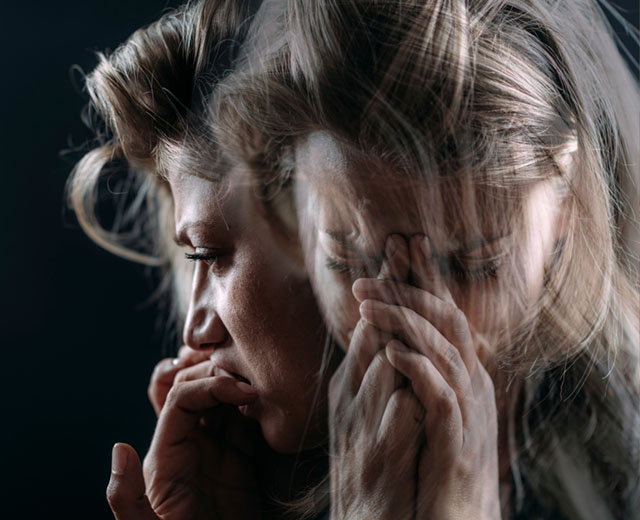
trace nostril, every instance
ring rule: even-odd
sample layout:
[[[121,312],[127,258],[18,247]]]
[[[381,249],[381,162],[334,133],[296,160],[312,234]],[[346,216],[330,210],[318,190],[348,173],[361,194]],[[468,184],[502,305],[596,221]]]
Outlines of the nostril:
[[[220,345],[216,343],[201,343],[197,345],[197,348],[200,350],[212,350],[218,346]]]

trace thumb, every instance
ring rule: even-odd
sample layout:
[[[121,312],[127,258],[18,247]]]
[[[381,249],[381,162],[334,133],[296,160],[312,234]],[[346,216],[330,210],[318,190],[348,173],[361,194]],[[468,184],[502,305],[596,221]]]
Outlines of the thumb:
[[[106,493],[107,499],[116,520],[160,520],[160,517],[155,514],[145,493],[145,485],[140,460],[134,448],[126,444],[118,443],[113,446],[111,475]]]

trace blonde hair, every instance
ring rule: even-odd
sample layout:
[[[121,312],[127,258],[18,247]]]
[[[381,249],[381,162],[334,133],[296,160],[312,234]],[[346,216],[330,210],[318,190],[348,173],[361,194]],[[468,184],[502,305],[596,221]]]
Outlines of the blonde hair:
[[[166,178],[167,172],[177,168],[219,179],[228,169],[209,129],[207,108],[212,89],[230,72],[249,27],[249,22],[258,2],[229,0],[201,0],[188,3],[165,14],[157,21],[137,31],[110,55],[98,53],[99,62],[94,71],[86,77],[86,88],[91,100],[88,110],[89,118],[96,131],[96,146],[81,159],[70,176],[67,187],[68,199],[82,228],[92,240],[109,251],[126,259],[152,266],[161,266],[165,273],[163,288],[172,293],[172,316],[178,320],[185,318],[191,281],[191,268],[174,242],[173,204]],[[96,214],[103,180],[115,170],[126,170],[126,187],[132,194],[126,208],[118,208],[112,229],[105,229]]]
[[[524,389],[513,399],[512,421],[518,401],[523,403],[521,425],[510,424],[512,438],[520,431],[512,454],[517,506],[523,511],[527,497],[522,488],[529,487],[540,505],[558,508],[571,518],[626,518],[640,510],[640,338],[638,328],[638,166],[640,159],[639,88],[616,46],[613,31],[595,0],[499,0],[347,1],[289,1],[286,43],[267,57],[271,67],[235,76],[218,94],[218,121],[232,135],[243,137],[271,168],[286,161],[297,138],[320,130],[394,168],[400,178],[418,175],[422,181],[470,172],[476,185],[514,192],[545,178],[559,178],[566,214],[566,240],[556,248],[556,259],[546,272],[545,289],[528,319],[510,338],[511,348],[503,357],[503,367],[524,376]]]

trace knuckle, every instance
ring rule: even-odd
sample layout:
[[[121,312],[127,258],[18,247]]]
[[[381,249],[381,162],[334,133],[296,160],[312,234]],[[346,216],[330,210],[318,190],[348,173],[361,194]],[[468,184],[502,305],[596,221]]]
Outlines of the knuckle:
[[[185,382],[188,380],[188,373],[184,370],[180,370],[175,376],[174,380],[174,384],[177,384]]]
[[[371,364],[371,368],[377,373],[390,370],[394,370],[388,359],[386,355],[385,350],[379,350],[375,355],[373,360]]]
[[[166,405],[170,407],[176,403],[180,401],[180,399],[184,392],[185,384],[184,382],[176,382],[169,391],[167,395],[166,401]]]
[[[458,377],[462,369],[463,361],[460,353],[458,349],[454,346],[450,344],[446,344],[440,354],[440,355],[444,365],[450,376]]]
[[[456,397],[455,393],[451,388],[447,386],[441,390],[438,396],[436,401],[439,414],[440,413],[449,415],[453,412],[456,402]]]
[[[454,305],[450,304],[452,308],[451,313],[451,322],[452,330],[456,337],[463,338],[467,338],[469,331],[468,326],[468,322],[466,316],[463,311],[458,308]]]

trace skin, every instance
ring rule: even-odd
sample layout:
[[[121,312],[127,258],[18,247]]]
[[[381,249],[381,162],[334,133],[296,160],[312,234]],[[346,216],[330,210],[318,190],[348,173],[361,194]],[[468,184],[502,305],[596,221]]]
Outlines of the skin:
[[[312,137],[299,148],[298,162],[313,168],[301,169],[296,188],[305,261],[326,321],[348,356],[332,380],[329,391],[331,450],[341,462],[332,468],[332,515],[336,518],[413,518],[415,509],[419,518],[461,518],[473,514],[480,518],[499,518],[497,412],[494,384],[485,367],[492,353],[487,340],[498,327],[510,326],[535,297],[553,242],[552,221],[527,234],[511,254],[518,268],[506,278],[524,277],[523,290],[506,305],[502,285],[492,281],[486,286],[455,284],[441,272],[441,251],[448,244],[446,234],[438,234],[443,221],[416,223],[415,214],[389,212],[394,200],[411,197],[416,188],[377,190],[378,181],[393,188],[393,178],[378,177],[375,183],[326,135]],[[169,178],[176,206],[176,232],[178,240],[199,255],[220,250],[215,262],[201,259],[196,266],[183,348],[177,360],[160,362],[152,379],[149,396],[161,415],[142,479],[136,454],[124,445],[115,449],[114,463],[121,459],[120,449],[135,471],[123,472],[114,464],[112,506],[120,520],[136,517],[119,514],[115,505],[126,487],[137,492],[118,506],[135,504],[155,513],[165,507],[164,519],[208,509],[167,487],[186,465],[188,489],[195,489],[209,478],[207,489],[215,489],[215,478],[192,470],[203,455],[191,442],[209,421],[211,412],[225,403],[241,406],[243,413],[257,420],[268,443],[284,451],[301,437],[311,402],[302,403],[296,391],[306,388],[306,378],[297,383],[300,366],[318,367],[321,359],[294,347],[308,342],[306,328],[292,343],[273,342],[272,356],[257,355],[250,339],[270,325],[273,339],[284,337],[282,301],[267,289],[283,278],[306,279],[300,268],[269,233],[270,228],[248,202],[247,177],[238,170],[223,199],[207,180],[186,175]],[[241,494],[230,498],[224,491],[206,500],[217,505],[220,517],[251,518],[255,511],[256,482],[248,458],[228,457],[228,453],[250,454],[251,441],[230,449],[223,442],[239,436],[226,434],[212,445],[208,429],[195,446],[205,445],[211,452],[201,468],[223,468]],[[369,273],[377,266],[376,276],[365,280],[327,266],[326,255],[339,256],[346,248],[350,253],[343,263],[356,262]],[[547,219],[552,202],[545,187],[530,194],[526,208],[528,218]],[[334,204],[350,189],[365,201],[355,213]],[[483,262],[498,246],[494,242],[471,258],[473,265]],[[231,376],[237,373],[251,382],[258,397]],[[505,232],[480,223],[481,234]],[[235,425],[238,413],[224,418],[225,424]],[[493,302],[496,310],[487,321],[486,307]],[[186,444],[166,433],[176,429]],[[255,404],[260,398],[275,405],[259,407]],[[287,298],[297,312],[301,302]],[[264,316],[259,311],[273,313],[257,327]],[[145,480],[150,503],[143,498]],[[220,511],[220,501],[232,508]],[[543,253],[529,256],[527,248]],[[289,391],[277,393],[281,383]],[[284,374],[293,379],[275,381]],[[174,468],[167,459],[181,462]],[[375,221],[375,231],[365,225]],[[286,373],[281,368],[292,360]]]
[[[299,166],[296,194],[305,259],[318,299],[331,331],[348,354],[330,385],[330,417],[333,457],[349,461],[332,472],[333,514],[335,518],[423,518],[435,519],[500,518],[499,485],[499,456],[507,462],[505,446],[498,437],[498,423],[504,419],[506,401],[494,361],[508,334],[527,314],[542,290],[545,269],[552,260],[556,241],[560,238],[561,220],[555,208],[560,206],[551,183],[539,181],[525,192],[519,226],[513,227],[516,213],[497,199],[492,204],[474,197],[473,184],[464,179],[450,185],[401,184],[391,166],[346,148],[326,133],[313,133],[298,144],[296,160]],[[441,201],[462,201],[455,210]],[[398,381],[398,373],[405,377],[410,387]],[[431,208],[420,215],[415,208]],[[341,204],[346,198],[354,204]]]
[[[265,440],[276,451],[287,453],[316,446],[322,441],[323,410],[311,406],[319,387],[308,383],[316,378],[322,361],[324,329],[306,273],[282,246],[273,228],[260,214],[252,194],[251,180],[246,172],[239,167],[229,175],[227,195],[217,199],[220,188],[210,181],[187,174],[169,176],[174,201],[177,241],[197,254],[214,256],[212,260],[196,260],[190,304],[184,331],[184,343],[195,350],[210,351],[210,358],[215,368],[248,380],[259,396],[256,402],[242,412],[259,423]]]
[[[176,172],[168,177],[175,208],[176,240],[195,260],[191,298],[184,331],[184,346],[176,360],[163,360],[157,367],[148,393],[159,417],[151,447],[142,467],[136,453],[129,445],[114,446],[112,477],[107,493],[112,508],[118,520],[138,518],[260,518],[260,471],[275,461],[275,454],[311,450],[326,441],[326,402],[321,399],[316,402],[317,395],[326,395],[331,362],[323,377],[319,377],[324,349],[325,329],[303,266],[260,212],[247,171],[239,167],[227,174],[223,186],[202,177]],[[256,452],[264,453],[263,443],[274,455],[256,465]],[[275,479],[273,466],[268,479]]]

